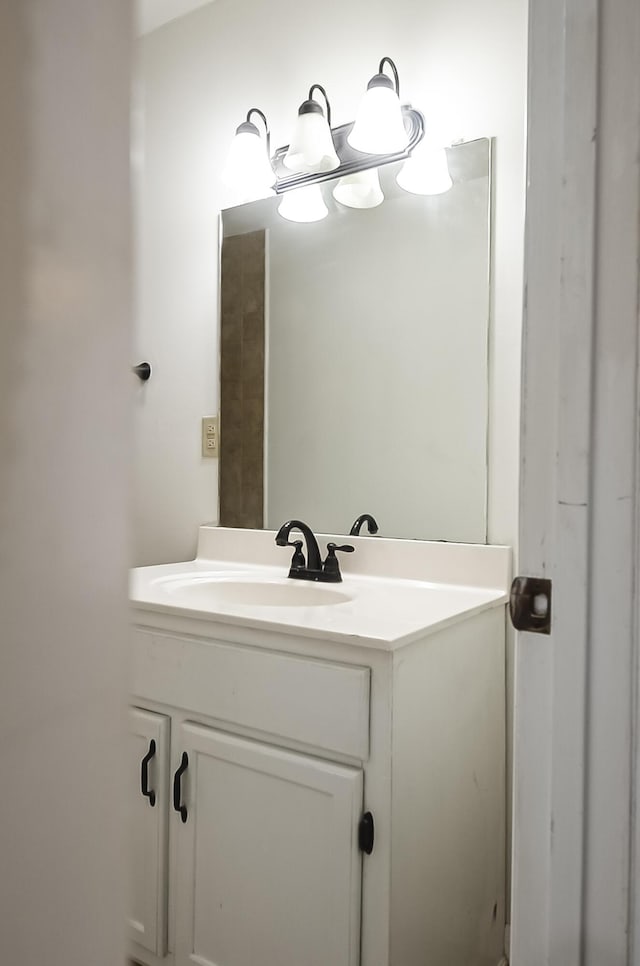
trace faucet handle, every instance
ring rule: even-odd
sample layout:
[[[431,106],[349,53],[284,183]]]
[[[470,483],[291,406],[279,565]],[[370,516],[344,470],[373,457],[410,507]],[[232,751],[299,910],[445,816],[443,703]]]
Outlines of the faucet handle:
[[[339,564],[336,554],[337,551],[351,553],[356,549],[351,545],[337,545],[331,541],[327,545],[327,556],[323,566],[323,572],[327,579],[333,581],[337,582],[342,580]]]
[[[293,541],[288,541],[283,545],[295,548],[291,563],[291,569],[297,569],[304,568],[306,565],[305,557],[302,551],[303,541],[301,540],[295,540]]]

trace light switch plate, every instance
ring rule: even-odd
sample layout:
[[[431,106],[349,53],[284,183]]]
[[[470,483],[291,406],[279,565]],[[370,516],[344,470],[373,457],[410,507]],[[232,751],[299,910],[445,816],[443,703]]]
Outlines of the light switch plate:
[[[218,415],[204,417],[202,420],[202,456],[208,458],[217,457],[219,453],[219,419]]]

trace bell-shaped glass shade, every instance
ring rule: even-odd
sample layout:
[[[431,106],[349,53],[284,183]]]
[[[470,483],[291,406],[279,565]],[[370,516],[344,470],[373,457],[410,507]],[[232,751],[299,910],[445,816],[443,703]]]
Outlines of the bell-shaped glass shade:
[[[276,177],[268,157],[265,140],[256,132],[238,130],[232,141],[227,161],[222,177],[224,182],[235,189],[248,199],[263,197],[270,193],[269,189],[275,184]]]
[[[398,174],[396,180],[400,187],[409,192],[421,195],[432,195],[444,193],[452,187],[452,180],[449,172],[445,148],[435,148],[420,144],[414,151],[411,157],[407,160]]]
[[[381,204],[385,198],[381,188],[377,169],[373,168],[351,175],[342,177],[333,190],[333,195],[336,201],[345,206],[359,209],[372,208]]]
[[[409,139],[404,124],[400,102],[395,90],[385,86],[372,86],[366,92],[359,107],[355,122],[347,140],[351,147],[359,151],[372,154],[390,154],[402,151],[406,148]]]
[[[339,166],[340,162],[334,147],[331,131],[323,113],[316,112],[298,113],[292,140],[283,162],[286,167],[295,172],[320,172],[333,170]]]
[[[279,214],[285,219],[296,222],[313,222],[321,220],[328,215],[328,209],[324,201],[319,185],[309,185],[288,191],[284,194],[278,208]]]

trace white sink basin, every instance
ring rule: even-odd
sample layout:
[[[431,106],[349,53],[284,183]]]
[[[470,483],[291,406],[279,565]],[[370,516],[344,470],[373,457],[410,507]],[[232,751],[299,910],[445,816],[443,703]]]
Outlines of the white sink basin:
[[[165,614],[173,629],[184,620],[184,633],[198,633],[196,621],[209,620],[217,623],[259,630],[310,636],[347,644],[357,643],[385,650],[395,649],[471,614],[504,604],[510,580],[510,551],[506,548],[363,537],[353,538],[357,552],[344,559],[343,582],[328,584],[287,578],[290,555],[275,544],[274,531],[237,530],[212,526],[201,528],[198,554],[195,560],[137,568],[131,573],[130,598],[136,611]],[[322,535],[320,543],[323,555],[326,541],[341,543],[344,536]],[[257,634],[253,642],[258,647],[263,639]],[[140,616],[135,618],[143,624],[147,618]]]
[[[324,585],[290,579],[275,580],[235,579],[214,574],[159,579],[156,583],[163,593],[183,601],[188,606],[201,606],[207,608],[218,606],[245,607],[322,607],[345,603],[352,599],[346,592]]]

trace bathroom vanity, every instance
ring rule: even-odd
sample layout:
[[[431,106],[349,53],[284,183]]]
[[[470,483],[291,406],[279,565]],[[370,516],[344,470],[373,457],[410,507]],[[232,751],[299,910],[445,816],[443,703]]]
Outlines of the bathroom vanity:
[[[511,556],[508,548],[353,537],[357,551],[341,561],[344,581],[328,586],[287,579],[291,551],[275,547],[273,532],[202,527],[196,561],[137,569],[132,576],[131,808],[134,879],[129,914],[130,956],[147,966],[358,966],[497,966],[502,956],[505,913],[505,775],[504,608]]]

